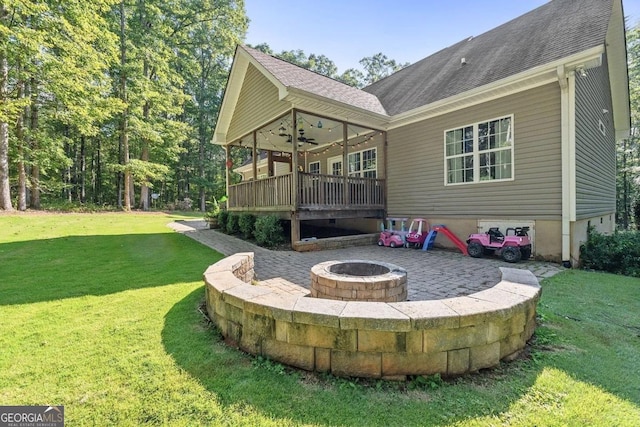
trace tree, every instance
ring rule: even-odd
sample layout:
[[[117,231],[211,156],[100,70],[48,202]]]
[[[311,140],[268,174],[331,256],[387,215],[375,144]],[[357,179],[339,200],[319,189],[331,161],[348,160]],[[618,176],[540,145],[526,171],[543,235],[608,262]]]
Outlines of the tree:
[[[262,43],[251,47],[262,52],[276,57],[301,67],[335,79],[351,86],[361,88],[393,73],[409,65],[408,63],[400,64],[381,53],[376,54],[371,57],[362,58],[359,62],[363,67],[364,71],[353,68],[348,69],[340,75],[334,62],[324,55],[311,54],[307,56],[302,50],[296,50],[282,51],[276,54],[267,43]]]
[[[8,15],[8,11],[3,3],[0,4],[0,20],[2,32],[0,38],[6,41],[0,42],[0,104],[2,107],[0,111],[0,209],[9,210],[13,209],[10,192],[9,169],[9,121],[12,115],[9,108],[8,75],[8,52],[6,40],[8,35],[7,27]]]
[[[402,64],[398,63],[394,60],[390,59],[382,53],[378,53],[370,57],[365,57],[358,62],[363,66],[365,72],[364,83],[365,85],[369,85],[379,80],[392,74],[409,65],[408,63]]]
[[[623,229],[627,229],[633,220],[636,227],[640,227],[640,205],[640,75],[640,27],[637,25],[627,31],[627,46],[631,116],[631,135],[618,145],[617,214],[617,222]]]
[[[0,124],[16,123],[15,128],[2,133],[0,148],[0,176],[3,208],[12,208],[8,172],[11,163],[9,153],[15,153],[14,163],[18,172],[19,209],[26,209],[27,181],[31,188],[31,206],[38,208],[42,184],[41,174],[49,171],[57,173],[63,156],[58,147],[69,141],[69,128],[87,130],[96,122],[90,112],[100,115],[110,110],[90,101],[92,95],[104,91],[106,62],[108,63],[110,38],[105,29],[104,14],[113,0],[84,1],[72,0],[63,2],[49,0],[45,1],[6,1],[2,3],[0,15],[0,45],[2,69],[2,84]],[[59,182],[59,175],[47,177]]]
[[[360,88],[364,87],[364,74],[360,71],[354,68],[350,68],[337,77],[337,81],[338,80],[348,85],[355,87]]]

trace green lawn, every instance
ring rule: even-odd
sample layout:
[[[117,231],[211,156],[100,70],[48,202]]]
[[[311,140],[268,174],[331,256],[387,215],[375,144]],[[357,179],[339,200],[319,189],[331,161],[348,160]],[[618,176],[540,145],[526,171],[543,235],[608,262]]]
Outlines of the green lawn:
[[[216,330],[209,326],[199,309],[203,299],[202,272],[221,255],[169,229],[165,224],[179,217],[162,214],[86,214],[0,215],[0,405],[64,405],[67,425],[217,425],[472,426],[637,426],[640,419],[640,279],[569,270],[543,283],[543,296],[539,309],[542,324],[529,357],[487,372],[443,382],[435,378],[398,383],[338,379],[290,370],[265,360],[257,360],[223,345]]]

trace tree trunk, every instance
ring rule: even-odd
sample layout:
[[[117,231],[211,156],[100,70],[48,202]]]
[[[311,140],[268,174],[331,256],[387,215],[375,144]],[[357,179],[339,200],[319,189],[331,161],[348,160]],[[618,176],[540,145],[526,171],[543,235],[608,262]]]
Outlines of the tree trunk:
[[[208,65],[206,55],[202,51],[200,61],[200,74],[197,99],[198,103],[198,139],[199,143],[198,152],[198,174],[200,181],[199,187],[200,209],[202,212],[206,212],[206,189],[204,184],[206,179],[205,168],[205,161],[207,137],[206,133],[206,123],[204,101],[206,80],[208,72]]]
[[[627,230],[629,226],[629,185],[627,173],[627,145],[628,141],[626,138],[623,143],[623,156],[622,163],[623,173],[623,202],[622,223],[623,230]]]
[[[86,156],[85,137],[83,134],[80,141],[80,152],[79,179],[80,185],[79,194],[79,198],[81,203],[86,203]]]
[[[131,197],[130,193],[131,173],[129,169],[129,151],[128,128],[128,106],[126,106],[122,114],[120,130],[120,145],[122,148],[122,164],[124,168],[123,174],[124,180],[122,184],[123,189],[124,211],[131,211]],[[124,1],[119,4],[120,10],[120,97],[124,104],[127,105],[126,56],[127,53],[125,35],[126,25]]]
[[[72,186],[72,164],[68,164],[63,170],[61,179],[65,185],[63,187],[61,191],[61,197],[66,199],[66,202],[71,203],[73,199],[72,194],[73,189]],[[64,142],[64,148],[65,156],[69,159],[74,159],[75,164],[75,157],[71,151],[71,148],[68,142]]]
[[[8,211],[13,210],[10,191],[9,168],[9,126],[7,122],[0,122],[0,209]],[[7,103],[8,97],[7,89],[8,81],[8,64],[5,51],[0,51],[0,100],[3,105]],[[6,15],[6,10],[4,4],[0,4],[0,19],[3,21]]]
[[[102,188],[102,181],[101,158],[101,142],[99,137],[96,139],[97,143],[97,147],[95,152],[94,163],[94,174],[93,195],[93,199],[94,203],[98,204],[103,201]]]
[[[149,209],[149,187],[144,180],[141,185],[140,206],[141,210],[148,211]],[[141,161],[148,162],[150,158],[149,149],[149,141],[143,138],[142,143]],[[145,102],[145,104],[143,107],[143,113],[144,121],[149,122],[150,110],[149,102]],[[145,67],[145,77],[147,77],[148,69],[147,61],[145,59],[144,69]]]
[[[149,211],[149,188],[144,181],[141,185],[140,198],[140,208],[145,211]],[[148,142],[144,141],[143,142],[141,157],[141,160],[147,162],[149,161],[149,147]]]
[[[29,123],[30,133],[29,139],[31,152],[36,153],[39,148],[39,143],[36,134],[39,124],[39,110],[37,102],[38,86],[35,79],[30,79],[30,88],[29,88],[31,96],[30,119]],[[37,160],[32,164],[30,181],[31,189],[31,207],[34,209],[41,209],[40,194],[40,170]]]
[[[27,190],[26,185],[25,158],[26,154],[25,149],[26,140],[25,142],[24,121],[27,109],[25,107],[18,116],[16,124],[16,136],[18,148],[18,201],[17,206],[18,210],[23,211],[27,210],[27,199],[26,194]],[[18,83],[17,94],[19,100],[25,99],[25,86],[23,82]]]
[[[145,178],[141,184],[140,207],[143,211],[149,211],[149,188]],[[144,163],[149,161],[149,142],[146,138],[142,138],[142,146],[141,159]],[[149,101],[145,101],[143,108],[143,119],[145,123],[148,123],[150,118],[150,105]],[[143,77],[148,80],[150,77],[149,61],[145,56],[143,64]],[[146,28],[147,26],[141,9],[140,13],[141,17],[141,27]]]

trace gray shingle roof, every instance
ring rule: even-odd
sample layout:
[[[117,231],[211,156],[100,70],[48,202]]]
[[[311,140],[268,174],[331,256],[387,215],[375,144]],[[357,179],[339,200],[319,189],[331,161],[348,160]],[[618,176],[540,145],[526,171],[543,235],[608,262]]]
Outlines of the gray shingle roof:
[[[352,106],[376,113],[386,115],[386,112],[378,98],[374,95],[321,75],[246,46],[241,47],[257,61],[281,83],[285,86],[298,89],[330,99]]]
[[[389,115],[396,115],[464,92],[583,51],[604,44],[609,20],[612,10],[612,0],[554,0],[528,13],[479,36],[462,41],[438,52],[398,72],[363,89],[379,98]],[[461,58],[466,58],[466,65],[461,65]]]

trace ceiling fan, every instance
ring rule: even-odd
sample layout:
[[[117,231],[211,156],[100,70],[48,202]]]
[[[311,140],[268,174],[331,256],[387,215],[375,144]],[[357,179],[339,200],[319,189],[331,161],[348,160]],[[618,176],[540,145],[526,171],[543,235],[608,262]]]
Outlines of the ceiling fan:
[[[314,138],[308,138],[304,136],[304,130],[300,129],[302,130],[299,130],[300,135],[297,139],[298,142],[303,144],[298,144],[301,145],[307,143],[313,145],[318,145],[318,141],[316,143]],[[287,142],[292,144],[293,140],[293,139],[292,135],[288,134],[287,135]]]
[[[304,136],[305,131],[302,127],[298,129],[299,135],[297,138],[298,144],[300,146],[305,143],[314,145],[318,145],[314,138],[308,138]],[[287,133],[283,123],[281,122],[278,135],[282,137],[287,137],[286,141],[289,143],[293,143],[293,136]]]

